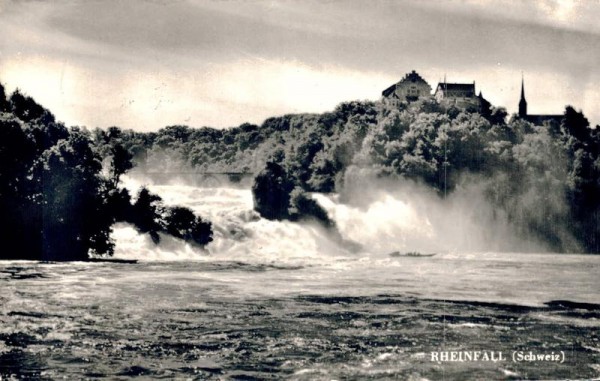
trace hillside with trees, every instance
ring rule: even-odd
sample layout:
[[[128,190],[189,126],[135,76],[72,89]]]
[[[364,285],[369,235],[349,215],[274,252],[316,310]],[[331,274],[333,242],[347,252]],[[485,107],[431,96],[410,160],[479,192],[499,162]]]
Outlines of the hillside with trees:
[[[159,197],[142,188],[135,201],[120,184],[120,176],[133,167],[132,154],[110,136],[100,145],[96,144],[89,131],[76,127],[68,128],[56,121],[54,116],[31,98],[16,91],[8,98],[0,84],[0,198],[0,240],[3,244],[0,259],[26,259],[50,261],[87,260],[92,255],[112,255],[115,246],[110,236],[113,223],[121,221],[132,223],[140,232],[150,234],[155,242],[161,239],[159,233],[169,234],[201,246],[212,240],[211,224],[194,215],[190,209],[164,206]],[[107,158],[109,165],[108,173],[103,172],[102,158]]]
[[[561,252],[600,252],[599,233],[600,199],[594,196],[600,191],[600,135],[598,127],[592,128],[583,113],[567,105],[562,121],[537,126],[515,116],[509,118],[504,108],[492,108],[484,115],[438,104],[435,100],[428,99],[393,107],[377,102],[346,102],[327,113],[288,115],[268,119],[260,126],[246,124],[226,130],[172,126],[147,134],[123,130],[124,144],[137,158],[139,165],[168,170],[175,168],[201,172],[250,172],[258,175],[254,187],[256,208],[264,218],[297,220],[307,217],[331,223],[317,205],[310,206],[310,211],[299,213],[293,200],[307,200],[306,192],[339,192],[343,189],[346,171],[349,167],[367,170],[380,178],[409,179],[433,188],[442,199],[466,181],[479,182],[488,201],[505,214],[523,237],[533,237],[547,243],[553,250]]]

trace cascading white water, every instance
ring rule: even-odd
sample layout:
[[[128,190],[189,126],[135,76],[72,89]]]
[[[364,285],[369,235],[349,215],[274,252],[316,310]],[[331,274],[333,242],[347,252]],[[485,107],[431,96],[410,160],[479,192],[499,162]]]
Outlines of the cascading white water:
[[[532,251],[541,247],[516,239],[508,223],[485,202],[476,187],[464,189],[443,200],[424,188],[411,183],[395,184],[392,189],[384,184],[380,187],[361,188],[360,192],[345,190],[345,200],[341,203],[339,195],[314,194],[313,196],[335,222],[343,241],[356,243],[356,245],[346,245],[335,235],[316,224],[307,222],[271,221],[261,218],[254,210],[251,190],[230,186],[206,188],[176,183],[154,185],[148,177],[140,181],[139,177],[125,177],[125,185],[134,195],[143,184],[161,197],[166,205],[186,206],[213,223],[214,239],[204,250],[163,234],[160,245],[155,245],[149,237],[140,235],[128,224],[115,225],[113,236],[116,241],[116,257],[152,260],[194,260],[213,259],[304,264],[334,260],[339,257],[360,257],[381,258],[394,251],[406,252],[411,251],[442,253],[496,251]]]
[[[150,181],[141,182],[132,178],[125,178],[125,185],[134,195],[142,185],[146,185],[152,192],[161,196],[166,205],[175,205],[188,207],[202,217],[211,221],[213,225],[214,239],[204,250],[169,236],[161,235],[161,244],[155,245],[149,237],[138,234],[135,229],[127,224],[117,224],[114,228],[113,237],[116,241],[116,257],[152,260],[173,260],[182,259],[191,260],[216,259],[267,262],[275,261],[279,262],[303,264],[347,254],[347,250],[335,243],[324,229],[315,224],[284,221],[270,221],[262,218],[254,211],[251,190],[231,187],[205,188],[183,185],[153,185]]]

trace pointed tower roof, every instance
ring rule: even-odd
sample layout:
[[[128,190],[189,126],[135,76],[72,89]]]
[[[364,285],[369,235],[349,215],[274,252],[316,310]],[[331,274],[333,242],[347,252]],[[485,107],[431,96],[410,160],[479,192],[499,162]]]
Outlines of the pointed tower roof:
[[[519,102],[519,116],[523,118],[526,118],[528,113],[527,110],[527,102],[525,98],[524,83],[524,77],[522,72],[522,79],[521,94],[521,98]]]

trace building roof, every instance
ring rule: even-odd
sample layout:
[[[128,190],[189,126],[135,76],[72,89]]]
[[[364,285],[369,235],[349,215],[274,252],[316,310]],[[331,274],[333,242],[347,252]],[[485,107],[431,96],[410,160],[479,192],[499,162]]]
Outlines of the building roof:
[[[406,74],[398,83],[394,84],[387,88],[382,92],[383,97],[387,97],[395,91],[397,86],[401,84],[409,82],[410,83],[415,83],[420,82],[425,84],[428,86],[430,85],[414,70],[411,72]]]
[[[411,72],[406,74],[402,80],[398,83],[409,82],[423,82],[428,83],[414,70]]]
[[[385,97],[387,97],[394,92],[396,88],[396,84],[393,84],[382,92],[382,95]]]
[[[475,95],[475,84],[473,83],[463,84],[465,83],[453,83],[440,82],[438,85],[436,89],[436,94],[438,90],[453,91],[467,92],[471,92]]]

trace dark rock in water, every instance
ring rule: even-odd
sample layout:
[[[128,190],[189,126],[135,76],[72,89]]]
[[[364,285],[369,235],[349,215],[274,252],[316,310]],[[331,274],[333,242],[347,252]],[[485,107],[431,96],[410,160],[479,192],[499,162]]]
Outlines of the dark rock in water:
[[[583,309],[592,311],[595,310],[600,310],[600,305],[592,303],[584,303],[565,300],[554,300],[546,303],[544,303],[548,306],[552,308],[569,309]]]
[[[14,332],[16,333],[4,334],[0,334],[0,341],[4,341],[5,345],[9,346],[18,347],[24,348],[32,344],[35,344],[39,341],[33,336],[23,332]]]
[[[135,264],[139,261],[137,260],[124,259],[110,258],[91,258],[86,261],[88,262],[101,262],[116,263],[131,264]]]
[[[44,274],[34,271],[26,267],[12,266],[0,271],[0,278],[3,274],[7,274],[12,279],[16,279],[23,280],[41,278],[47,278],[48,276]]]
[[[140,366],[135,365],[137,366],[132,366],[125,369],[121,372],[120,371],[119,375],[126,376],[138,376],[149,375],[153,373],[151,370]]]
[[[0,354],[0,376],[8,375],[6,379],[15,379],[38,380],[52,380],[49,378],[42,375],[48,369],[48,365],[41,354],[27,352],[20,350],[12,350]]]
[[[414,252],[410,252],[402,253],[398,251],[394,251],[394,252],[387,254],[391,257],[432,257],[436,255],[436,253],[420,254],[422,253]]]

